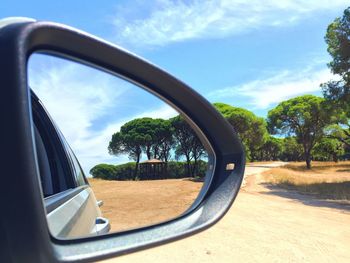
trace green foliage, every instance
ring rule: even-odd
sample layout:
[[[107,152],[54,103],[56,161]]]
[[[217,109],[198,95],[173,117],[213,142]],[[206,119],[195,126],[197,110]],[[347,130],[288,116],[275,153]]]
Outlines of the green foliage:
[[[336,163],[339,159],[339,156],[343,155],[345,153],[344,146],[339,140],[330,138],[324,137],[315,146],[313,150],[312,154],[315,160],[326,161],[332,160]]]
[[[328,26],[326,35],[325,40],[328,46],[327,50],[334,60],[329,63],[330,68],[334,74],[338,74],[342,76],[349,74],[350,64],[349,56],[350,42],[350,7],[346,8],[341,18],[337,18]]]
[[[167,170],[168,178],[170,179],[183,178],[187,176],[188,177],[190,176],[188,175],[187,175],[187,171],[186,167],[183,162],[171,161],[167,163]]]
[[[90,170],[90,174],[95,178],[98,178],[106,180],[118,180],[122,181],[129,180],[140,180],[139,174],[135,175],[134,171],[135,167],[135,162],[130,162],[123,164],[117,165],[103,164],[99,164],[95,166]],[[194,176],[188,173],[187,162],[181,162],[171,161],[167,163],[166,174],[165,179],[173,179],[190,177],[203,178],[207,170],[207,163],[200,159],[197,163],[197,167],[196,172]],[[141,180],[146,180],[150,179],[143,176]],[[194,162],[190,162],[190,165],[194,166]]]
[[[348,147],[350,147],[350,129],[346,127],[350,127],[350,123],[349,125],[340,124],[332,124],[334,125],[329,125],[325,130],[326,136],[329,138],[336,139],[341,143],[347,146]]]
[[[193,177],[197,175],[196,174],[198,167],[197,163],[200,159],[206,155],[206,152],[203,145],[193,130],[185,120],[181,116],[177,116],[169,120],[173,128],[174,133],[173,134],[175,141],[175,152],[177,160],[182,156],[186,156],[185,157],[187,164],[187,173]],[[191,163],[193,160],[193,166]]]
[[[258,161],[274,161],[278,160],[287,161],[300,161],[304,160],[304,153],[303,146],[299,143],[297,141],[296,137],[294,136],[282,138],[277,138],[270,135],[269,137],[262,147],[258,150]]]
[[[121,127],[120,132],[116,132],[116,133],[112,135],[112,138],[109,144],[108,149],[109,153],[114,155],[125,154],[129,154],[130,158],[135,160],[138,163],[140,159],[142,151],[142,147],[148,139],[149,139],[147,135],[140,134],[140,132],[136,129],[138,129],[137,125],[138,119],[126,123]]]
[[[132,120],[128,122],[121,127],[120,132],[114,133],[108,148],[110,153],[116,155],[127,153],[133,159],[138,163],[141,156],[142,150],[146,153],[148,159],[156,158],[159,159],[168,160],[170,156],[170,151],[174,143],[173,136],[173,128],[170,121],[161,119],[154,119],[146,117]]]
[[[121,131],[125,131],[131,134],[131,139],[138,139],[140,142],[142,150],[146,153],[146,155],[149,160],[153,158],[160,159],[169,159],[170,152],[173,142],[172,134],[173,132],[173,128],[170,121],[158,118],[159,119],[154,119],[147,117],[141,118],[132,120],[122,127]]]
[[[269,136],[265,143],[262,145],[258,151],[257,156],[257,160],[264,161],[272,161],[279,160],[281,157],[283,150],[283,144],[284,140],[280,138],[276,138],[272,136]]]
[[[134,172],[135,168],[135,162],[129,162],[124,164],[118,165],[115,166],[114,180],[137,180],[137,174],[136,177]]]
[[[304,151],[304,157],[308,168],[311,168],[311,152],[316,143],[324,136],[324,129],[334,121],[335,117],[327,106],[323,98],[311,95],[304,95],[284,101],[277,105],[278,106],[268,112],[268,123],[270,132],[274,134],[291,135],[296,136],[298,143],[302,144]]]
[[[151,152],[152,146],[154,142],[156,135],[157,124],[156,121],[151,118],[138,118],[140,119],[135,119],[129,122],[121,128],[121,131],[125,131],[131,134],[133,140],[138,138],[140,141],[141,148],[145,151],[146,154],[148,159],[152,159]]]
[[[180,162],[172,161],[168,162],[168,168],[167,170],[168,178],[183,178],[187,177],[204,178],[205,174],[208,169],[207,164],[204,160],[199,160],[197,164],[198,168],[195,174],[193,175],[189,175],[188,173],[187,162]],[[190,165],[194,166],[194,162],[190,162]]]
[[[131,162],[119,165],[99,164],[93,167],[90,171],[90,173],[93,177],[94,178],[98,178],[106,180],[137,180],[137,175],[136,177],[134,172],[135,166],[135,162]]]
[[[171,151],[175,144],[174,133],[174,128],[170,120],[156,119],[155,118],[154,123],[157,127],[155,129],[155,133],[153,141],[153,146],[152,150],[153,154],[153,158],[156,158],[162,160],[166,162],[171,158]]]
[[[332,72],[340,77],[338,80],[332,80],[321,85],[323,89],[324,97],[336,108],[343,111],[346,115],[345,120],[341,121],[343,131],[342,133],[334,134],[333,137],[350,147],[350,125],[349,121],[350,115],[350,7],[344,10],[343,16],[337,18],[328,26],[325,40],[328,46],[327,50],[333,59],[328,65]]]
[[[115,171],[115,167],[114,165],[106,164],[99,164],[95,166],[90,170],[90,174],[94,177],[92,178],[98,178],[108,180],[113,180]]]
[[[268,135],[266,127],[266,123],[264,119],[256,116],[254,113],[245,109],[231,106],[223,103],[214,103],[214,105],[219,112],[224,116],[233,127],[242,141],[245,148],[247,159],[253,161],[257,159],[259,154],[259,150],[264,144],[268,138]]]
[[[283,150],[281,154],[280,159],[284,161],[300,161],[304,160],[304,153],[303,146],[297,142],[297,141],[296,137],[287,137],[283,139]]]
[[[206,173],[208,170],[208,166],[207,162],[203,161],[204,160],[199,160],[197,164],[198,166],[198,168],[194,177],[203,178],[205,177]]]
[[[126,123],[121,127],[120,131],[113,134],[108,147],[109,153],[115,155],[128,154],[130,158],[136,161],[134,169],[135,177],[136,177],[138,166],[142,152],[144,152],[149,160],[153,158],[162,160],[167,163],[171,158],[171,153],[175,152],[177,160],[184,156],[187,162],[188,174],[194,176],[199,168],[197,162],[207,154],[201,142],[193,130],[180,115],[169,120],[147,118],[149,117],[135,119]],[[191,165],[191,161],[193,161],[194,165]]]

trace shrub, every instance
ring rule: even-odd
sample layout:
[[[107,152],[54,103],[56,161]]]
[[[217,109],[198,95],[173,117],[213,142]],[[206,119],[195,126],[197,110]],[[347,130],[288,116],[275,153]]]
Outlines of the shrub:
[[[114,178],[116,167],[116,166],[108,164],[99,164],[95,166],[89,171],[93,178],[98,178],[108,180],[115,180]]]
[[[101,164],[99,164],[93,167],[90,171],[90,173],[93,177],[94,178],[98,178],[106,180],[134,180],[136,179],[134,173],[135,163],[133,162],[123,164],[119,165]]]
[[[181,162],[171,161],[167,163],[167,177],[170,179],[180,178],[189,177],[189,175],[187,175],[187,172],[185,168],[184,162]]]
[[[197,169],[196,174],[195,172],[195,177],[204,178],[208,169],[208,163],[202,160],[198,160],[200,161],[197,161],[198,168]]]
[[[136,163],[134,162],[129,162],[124,164],[118,165],[115,166],[115,172],[113,181],[114,180],[137,180],[137,177],[134,172]]]
[[[191,175],[188,171],[188,166],[186,162],[180,162],[170,161],[172,162],[168,162],[168,166],[167,170],[168,178],[178,178],[191,177]],[[197,167],[195,171],[193,172],[194,176],[195,177],[199,178],[203,178],[205,176],[207,169],[207,162],[206,162],[202,160],[198,160],[197,163]],[[194,169],[194,162],[190,162],[190,170]]]
[[[95,166],[90,170],[90,174],[95,178],[98,178],[106,180],[119,180],[123,181],[128,180],[140,180],[140,174],[135,175],[135,162],[130,162],[125,164],[117,165],[103,164],[99,164]],[[191,177],[191,175],[188,171],[187,164],[186,162],[181,162],[171,161],[167,163],[166,172],[165,178],[162,179],[175,179],[180,178]],[[198,178],[202,178],[205,176],[207,169],[207,162],[200,160],[197,163],[197,168],[194,172],[194,177]],[[191,162],[191,169],[194,169],[194,162]],[[148,180],[153,178],[147,178],[143,176],[142,180]]]

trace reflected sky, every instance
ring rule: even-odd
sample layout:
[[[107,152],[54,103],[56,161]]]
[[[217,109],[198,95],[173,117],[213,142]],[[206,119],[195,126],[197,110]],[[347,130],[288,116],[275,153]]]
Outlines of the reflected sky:
[[[178,114],[174,109],[153,95],[133,84],[114,76],[93,68],[71,61],[51,56],[39,54],[35,54],[30,57],[28,67],[29,85],[38,96],[64,135],[79,159],[86,175],[93,166],[99,163],[105,163],[116,164],[128,161],[127,155],[113,156],[109,155],[107,147],[113,133],[117,132],[124,123],[133,119],[143,117],[162,118],[167,119]]]

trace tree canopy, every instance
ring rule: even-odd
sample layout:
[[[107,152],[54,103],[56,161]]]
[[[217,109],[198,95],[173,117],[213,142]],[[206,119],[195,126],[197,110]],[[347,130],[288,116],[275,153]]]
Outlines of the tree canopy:
[[[265,142],[268,138],[268,133],[266,127],[266,123],[264,119],[256,116],[254,113],[248,110],[241,108],[222,103],[214,103],[214,105],[219,112],[224,116],[233,127],[236,132],[241,139],[245,148],[247,158],[253,161],[257,159],[258,152],[260,148]]]
[[[135,173],[137,173],[137,168],[141,158],[142,153],[145,153],[148,159],[160,159],[167,163],[170,159],[173,152],[178,160],[184,156],[187,163],[188,175],[194,176],[198,170],[198,161],[207,154],[201,142],[191,127],[181,116],[177,116],[168,120],[160,119],[155,119],[147,117],[134,119],[126,123],[121,127],[119,132],[114,133],[108,147],[109,153],[113,155],[128,154],[130,159],[135,160]]]
[[[298,142],[295,136],[290,136],[292,137],[287,137],[283,139],[283,150],[281,154],[281,159],[285,161],[300,161],[304,160],[304,153],[303,146],[299,143]]]
[[[270,135],[262,146],[259,148],[257,156],[259,160],[263,160],[272,161],[278,160],[281,156],[283,152],[283,139],[281,138],[276,138]]]
[[[311,152],[316,143],[324,136],[324,128],[325,128],[332,123],[333,117],[327,108],[325,101],[323,98],[311,95],[304,95],[287,100],[280,103],[273,109],[268,112],[268,121],[269,129],[272,134],[280,134],[296,136],[297,141],[303,146],[305,162],[308,168],[311,168]]]
[[[113,134],[110,142],[108,148],[109,153],[113,155],[128,154],[130,159],[136,160],[135,170],[135,174],[137,173],[137,169],[141,156],[142,152],[142,148],[146,146],[151,140],[151,135],[142,132],[147,130],[144,128],[142,119],[135,119],[126,123],[121,127],[120,131]]]
[[[185,156],[189,174],[193,175],[196,173],[197,165],[198,160],[206,155],[205,149],[198,137],[188,123],[180,116],[175,117],[170,119],[170,123],[171,123],[174,129],[173,135],[175,140],[175,151],[176,157],[178,160],[181,156]],[[194,165],[191,165],[191,161],[193,161]]]
[[[337,139],[341,142],[346,144],[349,148],[350,144],[350,67],[350,7],[344,10],[343,16],[337,18],[328,26],[325,40],[328,46],[327,51],[332,56],[332,61],[328,65],[332,72],[340,77],[338,80],[332,80],[322,85],[324,96],[335,108],[342,109],[345,114],[345,118],[342,119],[340,128],[334,130],[332,137]]]
[[[331,138],[325,137],[324,137],[316,144],[313,150],[313,154],[314,158],[318,160],[325,161],[333,160],[334,162],[338,162],[339,156],[344,154],[345,152],[344,145],[339,140]]]
[[[325,40],[328,46],[327,51],[332,56],[332,61],[328,65],[332,72],[333,73],[340,76],[341,79],[337,81],[331,81],[323,85],[325,95],[329,98],[339,100],[346,102],[350,102],[350,7],[344,10],[343,16],[337,18],[328,26],[326,35]]]

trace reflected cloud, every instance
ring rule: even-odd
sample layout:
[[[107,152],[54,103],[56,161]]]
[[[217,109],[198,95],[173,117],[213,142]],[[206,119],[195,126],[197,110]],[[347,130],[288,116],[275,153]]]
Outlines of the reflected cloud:
[[[117,157],[109,155],[107,148],[112,134],[118,131],[123,124],[135,118],[149,117],[166,119],[177,115],[176,111],[160,100],[142,90],[134,85],[116,77],[80,64],[47,56],[34,54],[29,61],[29,85],[38,96],[76,154],[84,170],[85,174],[89,176],[89,170],[98,163],[105,163],[116,164],[128,161],[127,156],[122,155]],[[148,98],[153,103],[148,103]]]

